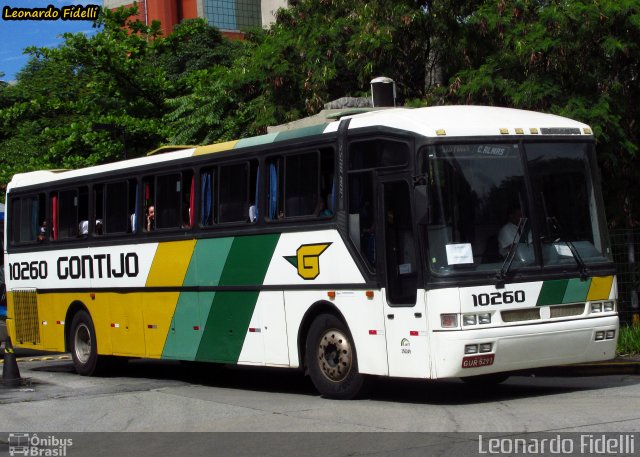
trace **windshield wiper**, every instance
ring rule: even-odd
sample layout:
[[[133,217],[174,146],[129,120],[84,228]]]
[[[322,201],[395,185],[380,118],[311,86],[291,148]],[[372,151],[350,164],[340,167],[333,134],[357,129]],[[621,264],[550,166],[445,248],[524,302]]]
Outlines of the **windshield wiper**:
[[[528,220],[529,219],[525,217],[521,217],[519,221],[514,238],[500,270],[497,272],[496,277],[497,281],[496,286],[497,290],[505,287],[506,277],[509,271],[516,254],[518,245],[524,233],[524,228]]]
[[[570,241],[568,236],[566,236],[564,230],[559,222],[555,216],[551,216],[546,218],[548,223],[549,221],[560,236],[559,241],[565,243],[571,252],[573,257],[576,262],[579,269],[580,277],[581,281],[587,281],[589,274],[589,270],[581,257],[572,241]]]

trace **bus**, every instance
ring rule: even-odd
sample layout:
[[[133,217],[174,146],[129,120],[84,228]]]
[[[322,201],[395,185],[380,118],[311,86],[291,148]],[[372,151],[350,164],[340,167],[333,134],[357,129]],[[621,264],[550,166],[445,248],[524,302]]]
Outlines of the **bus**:
[[[395,108],[338,116],[308,127],[205,146],[169,147],[139,158],[70,171],[38,171],[14,176],[6,191],[6,256],[9,334],[18,347],[49,351],[70,351],[77,373],[96,376],[123,358],[147,358],[305,369],[321,396],[346,400],[359,395],[370,376],[428,379],[461,378],[471,383],[501,382],[513,372],[554,365],[613,359],[619,330],[616,278],[605,220],[592,131],[588,125],[559,116],[507,108],[475,106],[438,106],[413,109]]]

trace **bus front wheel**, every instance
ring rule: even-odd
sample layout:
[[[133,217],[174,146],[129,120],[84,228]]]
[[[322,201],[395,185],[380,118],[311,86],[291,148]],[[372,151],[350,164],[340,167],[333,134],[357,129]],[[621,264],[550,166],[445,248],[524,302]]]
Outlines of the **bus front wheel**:
[[[361,392],[364,382],[364,377],[358,371],[357,356],[355,346],[349,330],[343,322],[335,316],[330,314],[322,314],[315,318],[309,330],[307,337],[305,358],[309,374],[314,385],[321,395],[327,398],[338,399],[350,399],[355,397]]]
[[[72,321],[70,339],[70,348],[74,366],[78,374],[86,376],[90,376],[100,374],[104,367],[106,361],[104,356],[99,356],[97,352],[97,345],[95,329],[90,315],[85,311],[81,309],[74,317]]]

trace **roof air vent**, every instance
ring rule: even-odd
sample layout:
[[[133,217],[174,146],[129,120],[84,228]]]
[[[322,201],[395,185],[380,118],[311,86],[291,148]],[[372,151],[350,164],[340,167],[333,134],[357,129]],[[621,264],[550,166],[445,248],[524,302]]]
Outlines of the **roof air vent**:
[[[385,77],[378,77],[371,80],[372,103],[374,108],[383,107],[395,107],[396,91],[395,83],[391,78]]]

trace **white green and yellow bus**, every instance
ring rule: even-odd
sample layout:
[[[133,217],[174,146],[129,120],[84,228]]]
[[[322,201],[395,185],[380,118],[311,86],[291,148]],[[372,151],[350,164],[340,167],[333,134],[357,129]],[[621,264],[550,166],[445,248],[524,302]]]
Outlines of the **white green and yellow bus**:
[[[319,393],[330,398],[352,398],[360,392],[367,375],[430,379],[459,377],[471,381],[499,382],[511,372],[545,366],[610,359],[614,357],[619,325],[616,307],[616,279],[604,216],[592,130],[585,124],[554,115],[495,107],[450,106],[414,109],[394,108],[347,116],[309,127],[207,146],[173,148],[140,158],[71,171],[41,171],[16,175],[8,186],[5,253],[8,299],[8,331],[16,346],[47,351],[70,351],[77,373],[90,376],[104,371],[120,356],[306,369]]]

